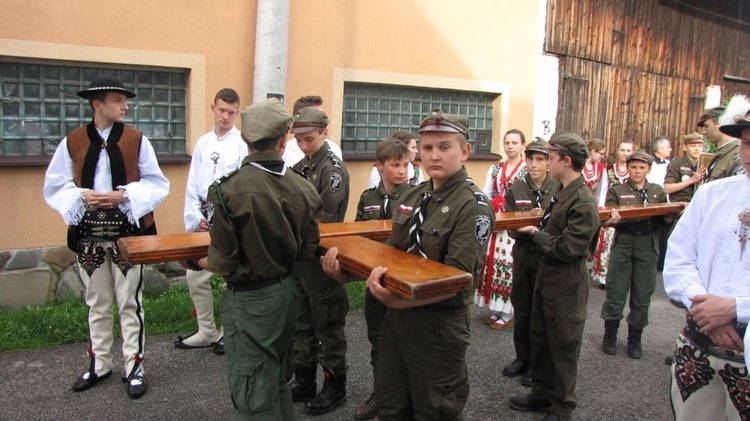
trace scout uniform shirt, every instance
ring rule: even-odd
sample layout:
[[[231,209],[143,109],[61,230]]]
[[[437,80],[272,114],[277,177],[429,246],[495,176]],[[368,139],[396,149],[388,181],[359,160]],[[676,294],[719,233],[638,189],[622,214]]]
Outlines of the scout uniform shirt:
[[[294,164],[293,169],[300,172],[310,180],[322,199],[324,207],[320,222],[343,222],[347,210],[349,195],[349,175],[344,164],[331,150],[326,142],[311,158],[306,157]]]
[[[397,207],[399,200],[404,193],[414,187],[406,183],[394,186],[389,194],[381,181],[377,188],[370,188],[364,191],[361,196],[358,205],[355,221],[378,220],[391,220],[393,212]]]
[[[682,182],[692,177],[697,172],[697,165],[690,162],[689,157],[685,154],[683,157],[673,160],[669,163],[664,181],[665,184],[669,183],[672,184]],[[695,183],[683,189],[670,194],[668,199],[672,202],[690,202],[694,194],[696,185]]]
[[[643,204],[643,198],[637,187],[630,181],[624,184],[613,186],[609,189],[605,204],[606,206],[619,205],[630,205]],[[641,235],[655,233],[661,221],[661,217],[644,217],[628,219],[616,225],[615,228],[618,233],[625,233],[633,235]],[[652,204],[657,203],[666,203],[667,199],[666,194],[661,186],[647,182],[643,185],[648,198],[648,203]]]
[[[421,241],[423,249],[428,258],[457,268],[472,274],[474,278],[474,288],[487,251],[487,242],[494,228],[495,215],[486,196],[469,177],[464,166],[438,189],[433,189],[432,181],[425,182],[405,193],[401,203],[393,213],[392,235],[386,243],[398,249],[407,250],[411,244],[409,240],[409,227],[415,210],[419,205],[425,192],[431,195],[427,206],[427,213],[421,228]],[[443,301],[430,305],[430,307],[449,307],[464,308],[473,303],[473,290],[469,289]]]
[[[508,212],[523,211],[529,211],[535,208],[546,209],[552,196],[558,193],[562,187],[559,181],[553,179],[547,174],[545,180],[540,188],[536,186],[527,172],[521,182],[514,183],[508,190],[505,195],[506,203],[505,207]],[[533,242],[530,236],[526,235],[520,235],[516,240],[515,245],[522,246],[526,250],[534,250]]]
[[[744,173],[744,168],[739,158],[739,139],[734,139],[731,141],[719,148],[711,163],[708,168],[704,183],[723,178]]]
[[[215,206],[214,220],[210,231],[211,241],[208,252],[209,265],[220,272],[229,273],[224,278],[228,284],[258,282],[291,273],[297,261],[316,261],[316,252],[320,237],[316,220],[322,208],[319,195],[302,176],[292,171],[283,172],[284,164],[279,154],[275,152],[259,152],[246,157],[241,168],[217,180],[209,189],[208,198]]]

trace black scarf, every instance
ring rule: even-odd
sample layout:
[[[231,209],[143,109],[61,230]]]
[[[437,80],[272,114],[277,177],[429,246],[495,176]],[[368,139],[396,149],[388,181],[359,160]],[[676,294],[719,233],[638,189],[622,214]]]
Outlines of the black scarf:
[[[115,122],[106,143],[106,150],[110,160],[112,183],[111,189],[127,184],[126,179],[125,163],[121,152],[118,143],[124,131],[124,125],[119,122]],[[104,146],[104,142],[98,132],[93,120],[87,126],[87,134],[90,141],[89,147],[84,160],[80,187],[92,189],[94,186],[94,178],[101,150]]]

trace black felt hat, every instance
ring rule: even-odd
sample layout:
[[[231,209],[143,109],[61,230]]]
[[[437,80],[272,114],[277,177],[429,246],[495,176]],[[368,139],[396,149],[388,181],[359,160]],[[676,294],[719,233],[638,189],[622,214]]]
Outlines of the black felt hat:
[[[126,89],[122,81],[114,77],[106,76],[99,76],[92,80],[92,81],[87,89],[77,92],[77,95],[82,98],[87,99],[92,94],[100,92],[110,92],[108,91],[119,92],[125,94],[127,98],[132,98],[136,97],[136,94]]]

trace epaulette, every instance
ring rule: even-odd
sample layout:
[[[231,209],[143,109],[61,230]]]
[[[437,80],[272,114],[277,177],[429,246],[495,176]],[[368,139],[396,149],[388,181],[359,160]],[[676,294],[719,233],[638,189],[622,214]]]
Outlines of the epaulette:
[[[303,173],[301,170],[296,169],[293,167],[289,167],[287,168],[291,170],[295,173],[303,177],[307,178]]]
[[[341,167],[341,160],[335,154],[332,150],[328,150],[328,155],[331,159],[335,168],[340,169]]]
[[[363,193],[366,192],[373,190],[375,190],[378,188],[376,187],[370,187],[363,191]]]
[[[479,189],[471,178],[468,178],[465,180],[472,191],[475,197],[477,204],[483,206],[489,206],[489,200],[482,190]]]
[[[220,184],[235,174],[240,170],[238,169],[236,170],[234,170],[224,175],[215,181],[216,184]]]

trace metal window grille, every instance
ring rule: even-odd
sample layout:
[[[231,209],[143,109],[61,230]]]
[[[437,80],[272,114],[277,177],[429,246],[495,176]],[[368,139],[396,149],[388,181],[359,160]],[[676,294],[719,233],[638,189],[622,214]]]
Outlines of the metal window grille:
[[[345,153],[371,153],[375,151],[376,144],[394,132],[400,130],[412,132],[416,135],[421,121],[432,109],[438,107],[447,113],[463,115],[469,118],[470,125],[469,138],[473,152],[490,152],[491,144],[485,140],[492,134],[492,103],[497,95],[480,92],[471,92],[364,83],[347,82],[344,86],[344,103],[342,121],[342,148]]]
[[[116,69],[101,67],[11,61],[3,59],[0,63],[0,157],[14,157],[51,156],[62,138],[74,129],[90,122],[93,114],[88,102],[76,96],[75,93],[87,87],[91,80],[100,75],[114,76],[122,80],[128,89],[133,89],[138,96],[128,100],[129,108],[125,123],[138,128],[151,142],[157,154],[185,154],[186,124],[186,72],[182,71],[129,68]]]

